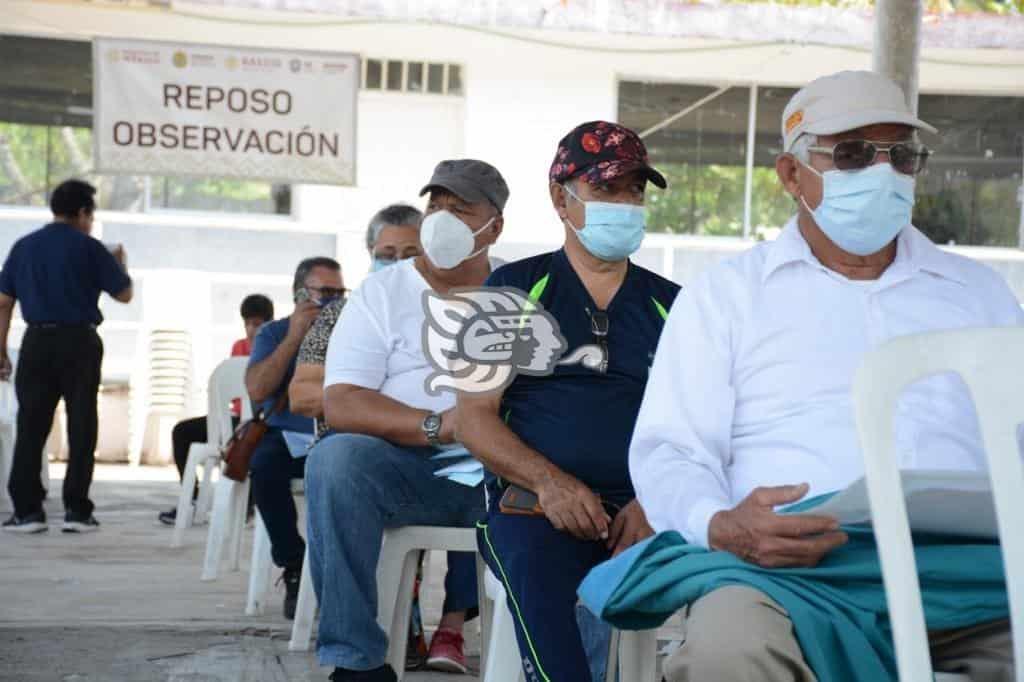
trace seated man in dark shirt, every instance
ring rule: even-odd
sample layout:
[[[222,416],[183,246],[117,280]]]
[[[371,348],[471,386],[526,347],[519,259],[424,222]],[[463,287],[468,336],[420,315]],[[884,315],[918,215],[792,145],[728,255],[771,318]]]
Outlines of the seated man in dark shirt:
[[[490,275],[487,285],[520,289],[554,318],[567,344],[566,358],[586,345],[600,350],[601,361],[588,364],[560,364],[547,376],[517,375],[504,392],[458,394],[459,439],[498,478],[490,481],[487,523],[478,524],[480,552],[508,593],[527,679],[574,682],[592,679],[576,618],[576,588],[592,567],[653,533],[633,491],[628,470],[627,451],[659,336],[679,286],[627,260],[639,247],[644,233],[644,196],[648,180],[664,189],[666,180],[648,164],[646,151],[636,133],[612,123],[594,122],[579,126],[562,140],[550,172],[552,203],[565,228],[565,244],[561,250],[506,265]],[[501,513],[499,499],[511,483],[536,493],[543,513],[532,515]]]
[[[301,262],[296,270],[293,286],[296,308],[290,316],[263,325],[254,339],[246,375],[246,387],[250,397],[267,413],[273,412],[268,421],[269,428],[254,452],[250,463],[253,497],[269,535],[274,563],[285,570],[282,577],[285,584],[284,616],[289,619],[294,617],[305,545],[297,527],[297,513],[291,490],[291,480],[304,478],[306,456],[293,457],[285,440],[285,431],[313,434],[313,420],[293,413],[287,401],[287,390],[294,374],[299,347],[322,308],[344,294],[340,265],[331,258],[310,258]]]

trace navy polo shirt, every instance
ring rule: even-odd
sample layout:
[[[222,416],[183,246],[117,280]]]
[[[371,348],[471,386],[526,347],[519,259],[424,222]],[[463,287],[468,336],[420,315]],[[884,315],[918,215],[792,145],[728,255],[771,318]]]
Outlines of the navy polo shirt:
[[[248,366],[252,366],[264,360],[274,353],[287,336],[290,318],[283,318],[265,324],[259,329],[253,341]],[[293,413],[286,409],[268,419],[268,425],[277,429],[313,434],[313,420]],[[262,410],[270,411],[282,394],[286,393],[296,369],[297,354],[290,361],[285,377],[273,394],[259,405]]]
[[[99,294],[104,291],[113,296],[121,293],[132,285],[131,279],[113,256],[100,241],[64,223],[52,223],[17,240],[9,253],[0,275],[0,292],[20,301],[22,318],[29,324],[53,323],[67,325],[101,324],[103,318],[98,307]]]
[[[518,375],[503,395],[500,413],[512,431],[529,446],[597,492],[603,499],[622,505],[635,497],[628,470],[628,449],[664,320],[681,287],[668,280],[631,262],[623,283],[605,311],[608,316],[608,368],[606,374],[581,365],[558,365],[551,376]],[[589,311],[599,310],[562,250],[507,264],[492,273],[486,285],[515,287],[525,292],[541,292],[537,299],[557,321],[568,345],[562,357],[567,357],[579,347],[595,343]]]

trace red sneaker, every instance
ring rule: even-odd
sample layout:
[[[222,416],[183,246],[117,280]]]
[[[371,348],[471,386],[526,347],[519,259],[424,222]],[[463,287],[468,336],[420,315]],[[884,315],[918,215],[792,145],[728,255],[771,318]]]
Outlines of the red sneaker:
[[[432,639],[427,660],[427,668],[434,670],[452,673],[465,674],[467,670],[465,656],[463,651],[464,645],[464,639],[461,633],[453,629],[447,628],[437,629]]]

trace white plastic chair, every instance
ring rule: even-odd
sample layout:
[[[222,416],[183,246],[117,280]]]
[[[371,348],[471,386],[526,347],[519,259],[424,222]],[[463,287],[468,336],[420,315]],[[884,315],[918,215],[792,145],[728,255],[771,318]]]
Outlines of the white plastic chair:
[[[1024,382],[1024,327],[949,331],[908,336],[891,340],[869,354],[855,377],[854,396],[857,424],[864,456],[869,498],[892,625],[900,681],[924,682],[932,679],[931,659],[894,439],[894,412],[902,391],[910,383],[936,373],[957,372],[969,388],[979,419],[994,498],[1009,599],[1017,682],[1024,682],[1024,531],[1024,471],[1018,449],[1017,428],[1024,419],[1024,402],[1020,393]],[[967,679],[963,676],[937,675],[935,680]]]
[[[207,443],[192,443],[189,451],[178,502],[175,526],[170,547],[181,547],[185,530],[194,521],[202,521],[212,501],[213,475],[221,460],[221,450],[233,434],[230,402],[239,398],[242,405],[241,419],[246,420],[251,418],[252,411],[245,387],[244,378],[247,362],[246,357],[234,357],[221,362],[211,375],[208,384]],[[195,508],[195,519],[191,511],[192,495],[197,479],[197,471],[200,466],[205,470]]]
[[[268,595],[271,589],[273,568],[272,549],[271,542],[261,515],[256,511],[254,526],[253,545],[250,566],[250,571],[248,593],[245,614],[251,616],[263,615],[265,609]],[[304,495],[304,479],[292,479],[291,484],[292,495]],[[304,559],[302,576],[306,575],[306,556]]]
[[[10,473],[13,462],[14,449],[17,431],[17,422],[18,404],[14,382],[14,378],[17,365],[18,355],[17,350],[9,350],[8,354],[12,364],[12,374],[10,380],[5,382],[0,382],[0,499],[4,506],[4,510],[13,510],[13,502],[10,498],[7,490]],[[44,489],[49,490],[50,484],[48,458],[44,447],[41,466],[41,482]]]
[[[475,529],[428,526],[409,526],[385,530],[377,572],[378,596],[378,622],[390,639],[386,660],[396,672],[400,682],[404,674],[407,636],[411,612],[411,606],[419,552],[423,550],[477,552]],[[309,563],[307,550],[290,647],[290,651],[308,651],[310,644],[316,602],[309,573]],[[483,564],[478,555],[477,570],[480,610],[481,642],[487,643],[490,622],[489,609],[485,610],[486,596],[483,585],[484,575]],[[486,658],[486,651],[482,651],[481,666]]]
[[[502,583],[488,570],[485,579],[486,595],[493,609],[493,614],[490,624],[490,638],[486,645],[487,656],[486,662],[482,662],[481,682],[521,682],[524,678],[520,653],[517,643],[512,615],[507,605],[507,594]],[[615,682],[617,668],[619,672],[618,679],[622,682],[655,682],[657,655],[657,630],[631,631],[614,630],[611,640],[605,678],[606,682]]]
[[[215,486],[213,507],[207,535],[207,540],[201,577],[201,581],[213,581],[217,578],[225,545],[229,548],[228,564],[231,571],[240,570],[241,546],[250,487],[250,481],[248,476],[244,482],[237,482],[221,474]]]

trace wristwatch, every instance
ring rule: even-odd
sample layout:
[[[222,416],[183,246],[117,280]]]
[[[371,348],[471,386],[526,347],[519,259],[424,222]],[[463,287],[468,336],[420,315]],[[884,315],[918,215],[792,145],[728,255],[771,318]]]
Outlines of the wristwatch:
[[[439,447],[442,445],[439,437],[442,425],[442,418],[440,414],[436,413],[431,413],[425,417],[421,425],[423,431],[429,444],[434,447]]]

